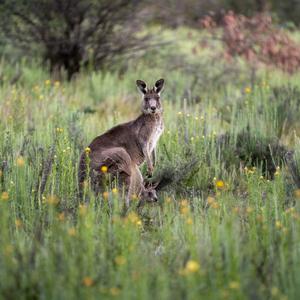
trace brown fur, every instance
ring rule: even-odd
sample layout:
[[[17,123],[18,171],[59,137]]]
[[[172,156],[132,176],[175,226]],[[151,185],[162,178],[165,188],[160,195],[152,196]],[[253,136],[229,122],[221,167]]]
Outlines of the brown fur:
[[[114,177],[118,177],[120,183],[125,185],[127,189],[126,205],[129,206],[129,200],[133,194],[141,195],[145,190],[143,183],[143,178],[138,167],[146,160],[148,173],[152,175],[155,159],[155,147],[158,139],[163,130],[163,124],[162,111],[160,101],[160,92],[162,89],[164,81],[159,79],[153,89],[148,90],[145,83],[141,81],[137,81],[137,86],[143,94],[142,114],[132,121],[118,125],[112,128],[105,133],[95,138],[89,146],[91,151],[89,155],[90,165],[90,174],[93,189],[97,193],[102,189],[103,175],[100,170],[103,165],[108,166],[108,172]],[[87,176],[86,155],[84,152],[80,157],[78,176],[79,174],[79,189],[82,190],[83,183]]]

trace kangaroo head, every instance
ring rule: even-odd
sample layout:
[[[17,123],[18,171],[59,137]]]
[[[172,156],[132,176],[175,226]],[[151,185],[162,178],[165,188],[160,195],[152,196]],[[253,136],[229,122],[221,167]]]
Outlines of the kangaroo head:
[[[136,83],[139,91],[142,93],[143,97],[142,110],[144,114],[153,114],[160,113],[162,112],[162,108],[160,99],[160,95],[163,89],[164,85],[164,79],[157,80],[153,88],[148,88],[145,82],[141,80],[137,80]]]

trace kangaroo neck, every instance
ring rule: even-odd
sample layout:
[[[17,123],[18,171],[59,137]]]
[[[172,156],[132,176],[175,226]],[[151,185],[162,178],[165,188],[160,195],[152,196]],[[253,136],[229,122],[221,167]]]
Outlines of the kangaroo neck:
[[[162,111],[161,113],[149,114],[142,113],[137,119],[137,121],[139,120],[143,120],[151,122],[158,122],[162,120]]]

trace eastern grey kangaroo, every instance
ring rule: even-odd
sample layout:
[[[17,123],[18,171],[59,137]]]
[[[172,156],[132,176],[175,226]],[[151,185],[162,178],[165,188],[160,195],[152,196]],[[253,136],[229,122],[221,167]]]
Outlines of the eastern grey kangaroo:
[[[163,113],[160,96],[164,86],[164,80],[160,79],[155,84],[153,88],[148,88],[145,82],[141,80],[136,81],[137,86],[142,95],[142,112],[136,119],[126,123],[115,126],[103,134],[95,138],[89,146],[90,150],[89,157],[90,166],[86,166],[86,153],[82,153],[80,158],[78,176],[80,193],[82,193],[82,186],[88,174],[91,178],[92,188],[97,194],[101,189],[103,175],[101,172],[101,166],[107,166],[107,172],[114,177],[118,177],[119,182],[125,185],[127,192],[125,203],[127,208],[134,193],[139,196],[147,194],[146,190],[143,183],[143,177],[138,167],[145,161],[147,165],[148,176],[152,176],[154,166],[156,162],[155,148],[158,140],[162,133],[164,128],[162,114]],[[155,191],[149,191],[148,195],[152,194],[156,196]],[[87,175],[87,169],[91,170]]]

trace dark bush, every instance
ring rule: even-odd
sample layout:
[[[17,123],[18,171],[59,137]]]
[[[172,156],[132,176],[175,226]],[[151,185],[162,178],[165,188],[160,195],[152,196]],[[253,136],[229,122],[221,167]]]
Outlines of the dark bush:
[[[136,18],[136,12],[140,1],[124,0],[100,0],[96,1],[90,0],[3,0],[0,4],[0,27],[9,41],[25,50],[29,50],[30,55],[41,52],[44,61],[48,63],[52,72],[66,69],[69,79],[83,67],[91,62],[95,68],[100,68],[111,63],[116,57],[141,48],[146,42],[147,38],[137,38],[136,33],[140,28]]]

